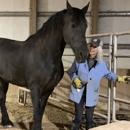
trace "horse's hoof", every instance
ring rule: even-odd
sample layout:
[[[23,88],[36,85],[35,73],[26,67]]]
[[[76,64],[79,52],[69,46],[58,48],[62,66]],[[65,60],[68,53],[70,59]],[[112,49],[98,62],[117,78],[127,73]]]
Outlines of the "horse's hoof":
[[[9,120],[7,121],[3,121],[2,119],[1,125],[5,128],[10,128],[14,127],[13,123]]]
[[[7,125],[3,127],[6,128],[4,129],[15,127],[11,125]]]
[[[32,127],[32,129],[30,130],[44,130],[40,127],[37,127],[37,128]]]
[[[42,128],[38,128],[36,129],[30,129],[33,130],[44,130]]]

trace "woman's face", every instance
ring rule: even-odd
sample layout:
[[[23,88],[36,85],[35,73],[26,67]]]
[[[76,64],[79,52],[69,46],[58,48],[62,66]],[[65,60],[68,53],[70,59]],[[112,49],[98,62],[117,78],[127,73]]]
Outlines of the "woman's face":
[[[89,47],[89,52],[90,58],[94,58],[97,54],[98,52],[98,47],[97,47],[92,44],[90,44]]]

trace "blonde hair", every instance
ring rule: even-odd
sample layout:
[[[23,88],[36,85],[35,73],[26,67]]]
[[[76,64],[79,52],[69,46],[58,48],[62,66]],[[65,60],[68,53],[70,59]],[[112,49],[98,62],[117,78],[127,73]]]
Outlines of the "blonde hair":
[[[100,62],[103,60],[103,50],[101,46],[98,46],[98,51],[96,59],[99,63]]]

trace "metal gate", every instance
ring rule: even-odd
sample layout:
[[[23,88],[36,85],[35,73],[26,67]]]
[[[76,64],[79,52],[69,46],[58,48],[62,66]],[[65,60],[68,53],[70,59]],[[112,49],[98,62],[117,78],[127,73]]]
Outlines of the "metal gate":
[[[118,54],[117,52],[118,48],[117,50],[118,43],[118,39],[120,36],[129,35],[130,35],[130,31],[126,31],[128,32],[122,32],[114,33],[114,38],[113,36],[114,44],[113,42],[114,46],[114,50],[113,55],[114,59],[113,64],[113,69],[114,73],[116,73],[117,67],[117,58],[122,58],[120,57],[125,58],[130,58],[130,53],[128,54]],[[130,104],[130,101],[128,100],[122,99],[117,97],[116,94],[116,83],[114,83],[113,86],[113,101],[112,105],[113,103],[112,110],[112,121],[116,121],[116,102],[121,102],[126,104]]]

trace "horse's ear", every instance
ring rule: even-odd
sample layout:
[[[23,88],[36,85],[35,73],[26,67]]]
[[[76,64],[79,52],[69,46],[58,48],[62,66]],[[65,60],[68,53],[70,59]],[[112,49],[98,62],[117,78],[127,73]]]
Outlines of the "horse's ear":
[[[87,11],[89,6],[90,2],[83,8],[82,7],[82,11],[85,15]]]
[[[72,12],[72,7],[69,3],[68,0],[67,1],[67,10],[68,12]]]

